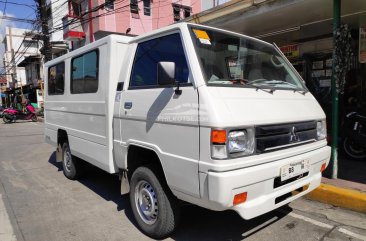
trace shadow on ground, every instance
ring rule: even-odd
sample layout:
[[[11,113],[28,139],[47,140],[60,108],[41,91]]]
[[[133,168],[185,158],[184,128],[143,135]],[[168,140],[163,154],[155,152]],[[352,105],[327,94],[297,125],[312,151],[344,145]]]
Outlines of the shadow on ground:
[[[241,218],[236,212],[232,211],[215,212],[193,205],[184,205],[182,208],[181,220],[177,230],[170,238],[177,240],[201,240],[242,240],[256,233],[286,216],[292,209],[287,206],[279,211],[277,210],[248,221]],[[130,208],[128,195],[120,196],[120,182],[117,176],[109,174],[94,166],[88,164],[85,177],[77,180],[82,184],[103,198],[107,201],[113,201],[117,207],[117,211],[124,210],[128,219],[137,227]],[[55,152],[49,157],[49,163],[58,168],[58,171],[62,171],[62,163],[56,163]]]

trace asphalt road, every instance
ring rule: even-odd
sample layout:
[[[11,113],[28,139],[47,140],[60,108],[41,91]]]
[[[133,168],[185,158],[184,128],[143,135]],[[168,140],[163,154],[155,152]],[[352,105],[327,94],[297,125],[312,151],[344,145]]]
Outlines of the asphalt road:
[[[70,181],[63,176],[60,164],[55,162],[54,148],[43,142],[43,123],[20,122],[13,124],[6,124],[0,123],[0,241],[17,240],[51,241],[80,240],[91,241],[96,240],[150,240],[136,228],[131,212],[127,196],[121,196],[118,177],[106,173],[90,166],[87,176],[79,181]],[[277,240],[281,241],[330,240],[366,240],[366,215],[303,199],[299,199],[288,206],[249,221],[242,220],[235,212],[214,212],[190,205],[183,207],[182,218],[179,228],[168,240]]]

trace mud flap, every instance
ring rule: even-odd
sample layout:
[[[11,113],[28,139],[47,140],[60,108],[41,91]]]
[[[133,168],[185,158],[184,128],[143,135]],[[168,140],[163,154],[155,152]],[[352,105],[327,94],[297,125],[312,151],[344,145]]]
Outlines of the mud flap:
[[[60,144],[59,143],[56,149],[56,161],[58,162],[62,162],[62,148]]]
[[[127,177],[127,173],[126,171],[122,171],[120,174],[121,186],[121,195],[128,194],[130,190],[129,182]]]

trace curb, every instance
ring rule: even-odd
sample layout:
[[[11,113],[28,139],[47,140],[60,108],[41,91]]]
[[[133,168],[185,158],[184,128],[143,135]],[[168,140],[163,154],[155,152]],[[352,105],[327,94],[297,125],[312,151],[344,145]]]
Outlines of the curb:
[[[327,184],[321,184],[318,188],[306,195],[307,198],[313,200],[340,207],[349,209],[360,212],[366,213],[366,193],[354,190],[339,187]]]

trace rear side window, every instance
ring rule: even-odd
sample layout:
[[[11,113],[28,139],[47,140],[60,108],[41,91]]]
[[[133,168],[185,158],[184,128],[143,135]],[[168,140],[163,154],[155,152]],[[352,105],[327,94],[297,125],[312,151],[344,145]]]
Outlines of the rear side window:
[[[93,93],[97,92],[98,88],[98,50],[93,51],[89,52],[77,57],[73,58],[71,62],[71,93],[74,94],[89,93]]]
[[[179,33],[174,34],[147,41],[139,44],[137,50],[134,62],[133,70],[131,75],[130,88],[158,87],[157,76],[157,68],[158,62],[164,61],[175,62],[176,70],[175,76],[177,81],[181,83],[188,83],[189,70],[181,40]]]
[[[65,72],[65,63],[63,62],[61,63],[59,63],[48,68],[48,95],[59,95],[64,93],[64,88],[65,80],[64,82]]]

